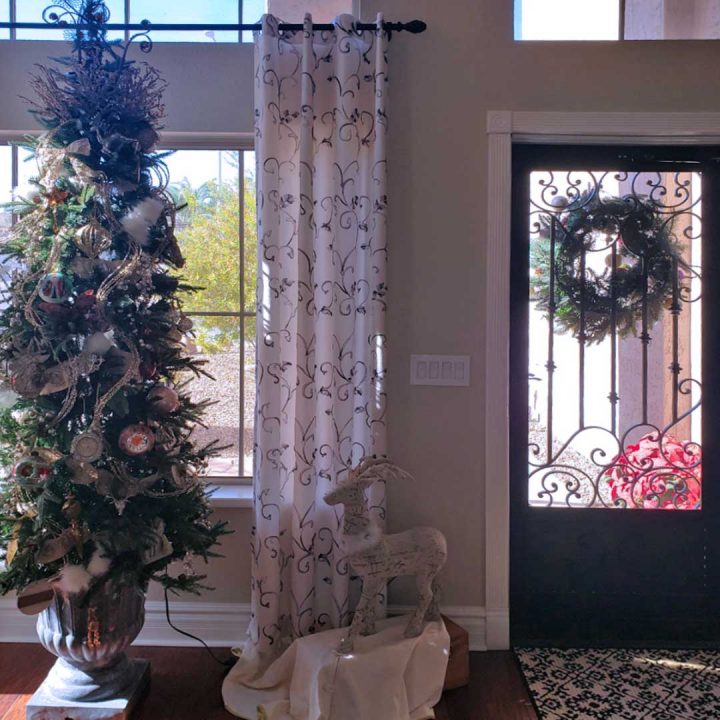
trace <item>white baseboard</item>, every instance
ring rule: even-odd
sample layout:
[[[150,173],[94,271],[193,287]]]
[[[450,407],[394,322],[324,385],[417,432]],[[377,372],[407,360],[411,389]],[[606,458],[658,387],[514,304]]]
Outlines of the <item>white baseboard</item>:
[[[223,603],[175,601],[171,600],[170,607],[171,620],[178,628],[200,638],[213,647],[227,647],[242,644],[250,618],[250,605],[246,603]],[[442,612],[468,631],[470,651],[481,651],[498,647],[492,640],[502,635],[492,629],[503,624],[497,613],[486,619],[485,607],[477,606],[442,606]],[[146,617],[144,627],[134,644],[152,646],[197,647],[197,642],[176,632],[166,622],[164,601],[147,601],[146,606]],[[36,618],[23,615],[18,611],[14,598],[0,599],[0,642],[37,642],[35,627]],[[389,606],[390,614],[402,614],[412,611],[412,606]]]
[[[487,650],[502,650],[510,648],[509,617],[509,611],[506,607],[501,609],[496,609],[486,610],[486,632],[485,634]]]
[[[170,600],[170,618],[179,629],[197,636],[213,647],[229,647],[243,643],[250,618],[250,605],[246,603],[224,603],[176,601]],[[165,614],[165,605],[163,601],[147,601],[145,625],[133,645],[189,647],[199,647],[199,642],[178,633],[168,625]],[[38,642],[35,630],[36,617],[23,615],[17,609],[14,598],[0,599],[0,642]]]

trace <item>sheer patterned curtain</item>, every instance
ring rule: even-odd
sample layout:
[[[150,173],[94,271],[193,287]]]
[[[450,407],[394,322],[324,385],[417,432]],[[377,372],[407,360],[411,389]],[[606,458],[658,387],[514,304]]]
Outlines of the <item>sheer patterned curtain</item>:
[[[277,19],[266,14],[256,38],[255,91],[259,259],[256,447],[255,452],[255,529],[253,538],[252,619],[246,653],[263,666],[295,637],[347,624],[349,617],[349,569],[340,546],[341,509],[326,506],[322,497],[365,455],[382,455],[385,450],[385,402],[386,216],[387,40],[379,16],[377,31],[357,32],[353,16],[340,15],[332,31],[313,31],[311,16],[306,14],[302,33],[279,32]],[[377,485],[367,492],[370,511],[382,525],[384,518],[384,488]]]

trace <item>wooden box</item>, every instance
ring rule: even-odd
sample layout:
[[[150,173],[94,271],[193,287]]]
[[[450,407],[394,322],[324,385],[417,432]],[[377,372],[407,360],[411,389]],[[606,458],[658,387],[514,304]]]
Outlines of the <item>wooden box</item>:
[[[444,686],[445,690],[453,689],[465,686],[469,683],[469,637],[467,631],[447,617],[442,615],[443,621],[450,637],[450,651]]]

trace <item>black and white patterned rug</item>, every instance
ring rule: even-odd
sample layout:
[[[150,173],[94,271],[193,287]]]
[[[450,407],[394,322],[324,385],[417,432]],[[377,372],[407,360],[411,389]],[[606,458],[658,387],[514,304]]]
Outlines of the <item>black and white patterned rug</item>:
[[[720,651],[702,650],[548,649],[517,648],[515,652],[541,720],[720,720]]]

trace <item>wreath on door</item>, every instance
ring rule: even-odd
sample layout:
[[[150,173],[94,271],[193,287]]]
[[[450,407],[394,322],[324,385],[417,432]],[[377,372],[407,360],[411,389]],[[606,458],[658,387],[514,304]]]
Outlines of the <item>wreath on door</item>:
[[[560,332],[569,332],[588,343],[601,343],[614,326],[619,336],[637,335],[638,323],[647,312],[647,327],[651,327],[661,315],[663,308],[672,304],[674,288],[687,265],[681,256],[682,249],[671,232],[672,215],[663,215],[659,206],[648,198],[631,195],[620,197],[601,196],[595,191],[588,191],[569,203],[563,198],[555,198],[559,213],[542,215],[537,237],[531,241],[531,266],[534,272],[531,282],[538,308],[549,316],[552,308],[556,326]],[[591,256],[603,259],[602,268],[587,262]],[[554,260],[551,264],[551,236],[555,232]],[[551,294],[551,267],[554,271],[554,283]]]

